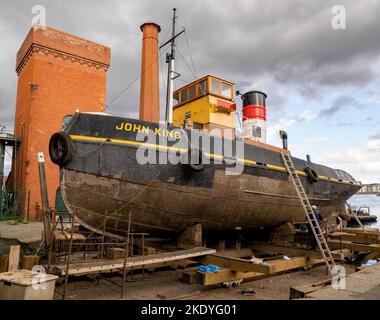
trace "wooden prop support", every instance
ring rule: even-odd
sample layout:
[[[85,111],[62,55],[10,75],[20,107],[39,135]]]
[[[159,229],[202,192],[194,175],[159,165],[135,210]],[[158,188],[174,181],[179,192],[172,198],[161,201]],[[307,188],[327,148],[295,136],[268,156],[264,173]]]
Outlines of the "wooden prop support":
[[[217,265],[221,267],[230,269],[234,271],[245,272],[257,272],[267,274],[272,274],[272,269],[270,265],[255,264],[249,260],[232,257],[223,256],[219,254],[209,254],[195,259],[201,263],[206,264],[213,264]]]
[[[50,249],[52,234],[52,224],[49,206],[48,197],[46,177],[45,168],[45,163],[44,156],[43,152],[38,152],[37,154],[38,166],[39,170],[40,186],[41,197],[42,203],[43,215],[44,231],[46,247]]]
[[[320,251],[316,250],[311,250],[291,247],[278,245],[274,245],[265,243],[260,243],[256,242],[250,244],[250,248],[255,252],[277,254],[282,254],[290,256],[305,256],[305,257],[318,259],[322,258]],[[345,259],[341,253],[340,253],[331,252],[334,259],[339,260]]]
[[[18,270],[19,266],[20,258],[20,245],[12,245],[14,246],[10,246],[9,258],[8,271],[11,272]]]
[[[354,251],[365,252],[375,252],[380,253],[380,244],[364,244],[356,243],[348,241],[330,240],[328,240],[328,245],[333,249],[339,249],[341,248],[346,249],[350,249]]]
[[[223,268],[218,272],[210,272],[206,273],[198,272],[199,277],[202,284],[206,286],[229,282],[237,280],[253,278],[270,274],[268,272],[245,272],[235,271],[231,269],[227,268]],[[274,274],[291,270],[308,267],[317,264],[323,263],[325,261],[322,259],[310,259],[310,260],[305,257],[295,257],[288,260],[275,260],[267,262],[266,266],[269,267],[270,273],[271,274]]]

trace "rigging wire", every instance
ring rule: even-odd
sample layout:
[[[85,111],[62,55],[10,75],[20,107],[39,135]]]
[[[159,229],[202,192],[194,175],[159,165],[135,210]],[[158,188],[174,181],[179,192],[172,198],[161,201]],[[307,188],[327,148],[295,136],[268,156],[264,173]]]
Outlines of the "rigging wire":
[[[192,75],[195,81],[196,80],[198,79],[197,75],[193,72],[188,64],[184,58],[181,52],[177,46],[177,50],[181,58],[185,64]],[[206,96],[206,93],[203,87],[199,86],[199,87],[201,90],[204,96],[205,94]],[[190,82],[189,80],[188,82]]]
[[[164,93],[166,94],[167,89],[166,88],[166,81],[164,73],[163,63],[161,57],[160,59],[160,67],[162,80],[164,88]]]
[[[136,81],[140,79],[142,74],[147,70],[155,63],[158,61],[160,62],[160,57],[163,55],[164,51],[162,51],[159,55],[157,59],[150,64],[144,71],[137,76],[120,91],[106,106],[105,108],[106,110],[110,107],[111,107],[113,103],[129,89]],[[164,39],[166,38],[170,30],[170,28],[167,28],[167,31],[164,37]],[[161,44],[165,42],[161,42]]]
[[[190,57],[191,62],[194,72],[198,79],[198,73],[194,63],[193,56],[190,48],[189,41],[187,35],[186,28],[184,34],[185,34],[185,38],[187,47]]]
[[[122,95],[138,80],[141,78],[142,74],[146,72],[151,66],[157,62],[164,52],[163,50],[158,56],[150,65],[146,67],[142,73],[141,73],[136,77],[129,83],[112,99],[110,103],[107,104],[105,109],[107,109]]]
[[[238,123],[240,127],[240,132],[241,136],[238,138],[243,139],[244,133],[244,131],[241,119],[238,110],[235,114],[237,115],[238,119]]]
[[[177,50],[181,58],[190,72],[194,78],[195,81],[197,78],[196,74],[193,71],[190,67],[186,60],[184,58],[178,46],[177,49]]]

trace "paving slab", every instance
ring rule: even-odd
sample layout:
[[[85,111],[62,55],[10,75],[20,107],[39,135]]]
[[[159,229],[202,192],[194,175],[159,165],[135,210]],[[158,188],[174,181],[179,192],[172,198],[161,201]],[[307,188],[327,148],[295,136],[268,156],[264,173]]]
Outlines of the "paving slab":
[[[345,300],[352,299],[357,300],[380,299],[380,263],[376,264],[376,265],[363,268],[363,269],[355,273],[348,275],[346,279],[346,289],[335,289],[330,285],[309,294],[306,296],[309,298],[321,300]]]
[[[17,224],[13,225],[8,222],[10,221],[0,221],[0,238],[12,239],[16,239],[22,242],[27,244],[37,242],[42,240],[43,222],[31,222],[27,224]]]

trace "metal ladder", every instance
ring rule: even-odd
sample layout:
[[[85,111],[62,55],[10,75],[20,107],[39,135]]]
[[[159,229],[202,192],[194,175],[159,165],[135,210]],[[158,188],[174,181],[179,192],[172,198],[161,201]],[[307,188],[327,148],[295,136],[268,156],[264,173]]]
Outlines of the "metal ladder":
[[[338,271],[330,250],[328,246],[327,242],[319,225],[319,222],[316,218],[309,200],[306,193],[293,162],[290,154],[281,153],[282,159],[289,174],[290,179],[296,191],[298,197],[300,201],[309,224],[312,230],[323,258],[329,271],[331,276],[336,276]]]

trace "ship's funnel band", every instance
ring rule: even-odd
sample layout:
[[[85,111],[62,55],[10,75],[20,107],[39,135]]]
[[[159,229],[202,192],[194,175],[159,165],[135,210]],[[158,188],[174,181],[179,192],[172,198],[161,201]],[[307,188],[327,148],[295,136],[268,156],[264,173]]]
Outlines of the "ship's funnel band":
[[[242,95],[243,105],[243,122],[244,138],[266,143],[266,94],[262,92],[258,91],[250,91]]]
[[[257,105],[248,105],[243,108],[243,119],[261,119],[265,121],[266,119],[266,113],[265,106]]]

